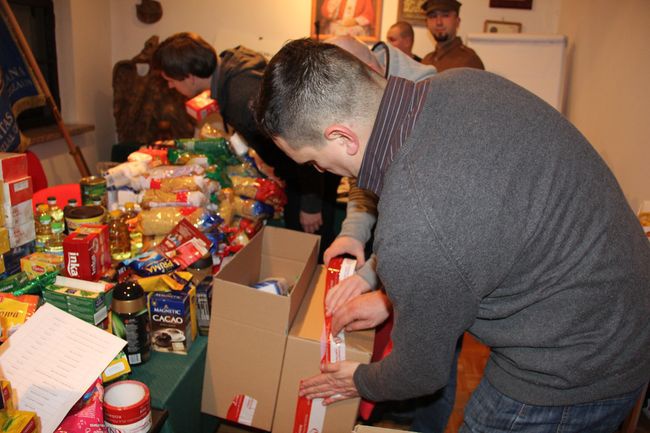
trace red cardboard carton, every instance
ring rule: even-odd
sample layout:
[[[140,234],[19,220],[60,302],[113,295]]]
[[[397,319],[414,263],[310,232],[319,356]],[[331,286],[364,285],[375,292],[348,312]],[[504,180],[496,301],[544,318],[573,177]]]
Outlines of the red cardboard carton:
[[[64,260],[64,270],[66,275],[72,278],[93,281],[97,281],[102,274],[102,260],[100,246],[100,234],[96,232],[87,233],[73,232],[65,238],[63,242]]]
[[[0,152],[0,180],[8,181],[24,177],[28,175],[27,166],[27,159],[25,153],[12,153]]]

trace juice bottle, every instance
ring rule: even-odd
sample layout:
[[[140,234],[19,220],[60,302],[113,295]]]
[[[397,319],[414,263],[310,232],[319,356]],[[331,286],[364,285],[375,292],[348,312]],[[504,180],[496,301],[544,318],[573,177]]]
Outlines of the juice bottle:
[[[46,203],[39,203],[36,208],[35,221],[35,230],[36,234],[35,245],[36,252],[44,252],[46,246],[49,242],[52,235],[51,224],[52,219],[49,210],[49,205]]]
[[[62,209],[58,207],[56,197],[48,197],[49,213],[51,217],[51,236],[48,243],[45,246],[45,251],[50,253],[63,255],[63,242],[65,225],[64,220],[64,214]]]
[[[139,213],[134,202],[127,202],[125,205],[124,219],[128,227],[129,233],[132,256],[135,256],[141,252],[143,247],[143,235],[140,227],[139,218]]]
[[[131,257],[131,247],[128,228],[123,219],[123,213],[119,210],[114,210],[109,213],[109,235],[111,256],[113,260],[120,261]]]

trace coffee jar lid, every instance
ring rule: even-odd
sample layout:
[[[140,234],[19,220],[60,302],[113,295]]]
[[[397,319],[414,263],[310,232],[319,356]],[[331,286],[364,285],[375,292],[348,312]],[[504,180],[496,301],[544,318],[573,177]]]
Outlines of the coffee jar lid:
[[[136,282],[123,282],[114,286],[113,291],[113,295],[111,307],[115,312],[124,314],[135,313],[146,307],[146,297],[143,288]]]

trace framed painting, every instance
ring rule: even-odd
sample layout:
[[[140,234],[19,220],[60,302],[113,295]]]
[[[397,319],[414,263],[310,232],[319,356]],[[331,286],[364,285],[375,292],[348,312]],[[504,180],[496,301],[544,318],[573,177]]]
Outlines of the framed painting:
[[[399,0],[398,8],[397,21],[404,21],[408,22],[413,25],[425,26],[425,16],[421,8],[421,6],[424,0]]]
[[[532,9],[532,0],[490,0],[490,7],[495,8],[505,8],[526,9]]]
[[[522,24],[517,22],[498,21],[486,20],[484,23],[483,31],[486,33],[521,33],[522,28]]]
[[[312,0],[311,37],[318,40],[323,40],[333,36],[342,35],[350,35],[367,42],[375,42],[380,40],[382,0]]]

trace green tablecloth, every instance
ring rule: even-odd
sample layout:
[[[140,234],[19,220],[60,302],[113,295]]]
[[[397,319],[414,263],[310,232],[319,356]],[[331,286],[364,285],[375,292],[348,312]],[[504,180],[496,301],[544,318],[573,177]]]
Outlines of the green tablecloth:
[[[218,419],[200,412],[203,380],[207,343],[207,337],[199,336],[194,342],[187,356],[156,352],[152,351],[151,358],[144,365],[134,366],[130,378],[145,383],[150,389],[152,407],[159,409],[167,409],[169,416],[162,429],[162,433],[213,433],[219,424]]]

